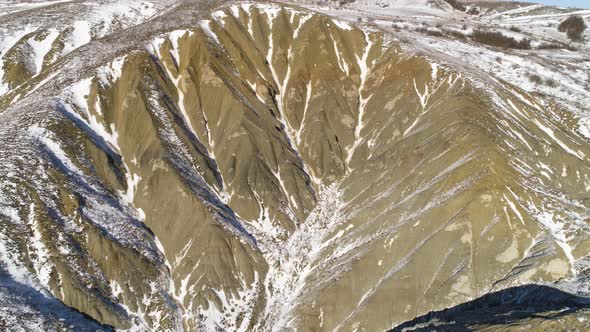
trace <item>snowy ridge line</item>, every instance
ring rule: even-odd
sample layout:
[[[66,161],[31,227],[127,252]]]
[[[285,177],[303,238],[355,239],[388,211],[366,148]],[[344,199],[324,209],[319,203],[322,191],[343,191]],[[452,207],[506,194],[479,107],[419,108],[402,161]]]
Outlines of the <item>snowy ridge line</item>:
[[[63,98],[60,109],[64,110],[74,122],[92,138],[94,142],[115,160],[125,171],[125,176],[127,184],[125,191],[120,191],[119,195],[122,203],[130,207],[131,211],[135,211],[134,215],[142,221],[145,219],[145,215],[141,209],[137,209],[133,204],[135,193],[141,179],[138,175],[132,173],[127,162],[123,156],[118,141],[119,136],[116,128],[114,124],[107,124],[102,113],[102,107],[100,97],[97,95],[93,109],[95,113],[102,117],[102,120],[92,115],[90,102],[85,96],[90,95],[90,90],[93,83],[93,79],[88,78],[72,85],[66,92]],[[122,73],[125,57],[115,59],[115,60],[97,70],[98,81],[103,85],[111,84],[116,82]],[[81,112],[83,116],[78,113]]]
[[[38,126],[32,126],[28,131],[29,137],[39,144],[48,155],[51,164],[62,171],[67,176],[75,190],[87,200],[81,208],[81,213],[88,220],[101,229],[113,239],[126,246],[133,248],[150,260],[158,264],[162,260],[155,245],[145,234],[145,230],[135,211],[113,199],[107,194],[100,184],[93,180],[74,164],[50,131]]]
[[[181,89],[187,87],[180,74],[167,62],[162,66],[179,94],[176,107],[171,103],[163,105],[162,96],[155,93],[152,100],[160,109],[152,111],[163,123],[158,134],[168,145],[168,161],[172,164],[194,192],[198,192],[207,205],[213,207],[219,213],[215,217],[227,229],[244,237],[250,236],[255,245],[274,266],[269,269],[269,274],[261,277],[256,274],[253,282],[245,282],[243,275],[235,276],[239,284],[235,289],[212,289],[212,298],[207,300],[208,304],[196,308],[192,300],[186,304],[187,299],[192,297],[199,281],[193,283],[194,274],[201,260],[185,275],[178,277],[179,284],[175,284],[171,277],[164,280],[162,288],[167,288],[172,299],[181,303],[182,318],[197,320],[204,316],[203,326],[209,329],[247,330],[252,317],[252,312],[239,309],[250,307],[264,291],[268,300],[263,312],[269,319],[265,322],[259,322],[259,327],[279,330],[288,327],[296,327],[297,308],[304,304],[310,294],[339,276],[351,261],[365,254],[370,244],[383,239],[394,241],[396,233],[401,233],[401,226],[409,227],[410,223],[463,190],[475,179],[471,178],[447,190],[426,205],[409,211],[401,211],[402,223],[382,230],[376,235],[366,233],[367,228],[357,227],[351,222],[347,227],[346,223],[353,216],[351,200],[343,204],[342,196],[347,188],[322,187],[319,179],[311,179],[318,187],[318,204],[304,223],[284,242],[279,242],[284,230],[270,216],[269,208],[257,192],[253,192],[259,208],[259,217],[251,223],[244,222],[242,218],[226,206],[231,194],[223,192],[223,188],[208,184],[203,178],[201,170],[192,163],[192,152],[187,149],[187,140],[178,136],[169,126],[178,124],[177,115],[184,122],[183,126],[196,137],[195,131],[185,108],[185,96]],[[500,196],[509,223],[519,226],[529,221],[529,217],[535,213],[538,222],[547,232],[551,233],[558,249],[562,251],[572,266],[580,263],[575,258],[576,231],[586,231],[580,224],[586,216],[582,207],[577,205],[572,213],[553,213],[558,207],[529,207],[527,203],[534,201],[529,192],[518,197],[515,187],[508,187]],[[101,69],[98,81],[84,82],[68,96],[69,100],[61,102],[60,106],[68,109],[64,111],[72,118],[76,118],[76,124],[94,140],[102,142],[106,151],[121,156],[117,128],[105,122],[104,114],[99,113],[103,106],[98,98],[93,104],[86,96],[91,83],[105,87],[116,82],[123,69],[125,57],[109,64]],[[531,117],[541,125],[541,143],[556,146],[556,150],[568,152],[567,157],[581,155],[584,159],[586,151],[576,151],[578,142],[568,132],[562,133],[558,124],[556,118],[540,116],[550,111],[534,101],[529,101],[528,105],[538,111],[523,110],[520,103],[527,103],[527,96],[518,92],[509,92],[516,94],[514,100],[508,99],[503,101],[502,115],[515,119]],[[296,148],[301,144],[301,134],[305,129],[305,116],[317,96],[313,95],[320,86],[311,79],[306,83],[304,114],[298,129],[290,125],[288,119],[281,113],[281,118],[286,134],[292,139],[290,143]],[[122,156],[119,165],[126,170],[127,182],[127,190],[119,193],[120,209],[140,220],[145,219],[133,211],[134,194],[142,180],[126,166],[132,167],[133,162],[128,165]],[[531,164],[515,158],[511,165],[519,165],[518,173],[531,176],[540,175],[537,190],[549,189],[542,181],[550,180],[561,172],[559,165],[553,164]],[[292,67],[291,60],[296,49],[293,43],[287,51],[288,65],[285,76],[282,80],[278,77],[272,62],[273,54],[279,51],[271,33],[269,44],[269,66],[278,90],[277,99],[286,99]],[[517,151],[518,141],[531,152],[538,147],[534,136],[528,137],[518,122],[499,126],[507,140],[506,145]],[[416,247],[387,271],[377,286],[370,287],[369,291],[360,297],[357,312],[361,309],[377,291],[379,287],[411,261],[415,253],[423,244]],[[457,168],[475,158],[476,151],[471,155],[467,155],[465,160],[460,158],[432,178],[433,182],[424,181],[409,191],[410,200],[420,194],[423,186],[433,186],[444,179]],[[179,253],[173,257],[167,257],[164,249],[157,237],[153,241],[159,252],[164,258],[166,266],[173,272],[188,263],[186,257],[193,247],[192,241],[187,242]],[[359,109],[358,120],[354,130],[355,138],[354,144],[361,145],[370,138],[376,140],[372,133],[362,137],[366,125],[363,121],[364,116],[359,110],[364,110],[372,96],[363,93],[359,87]],[[423,88],[414,80],[414,92],[424,114],[430,106],[430,100],[435,91],[428,84]],[[148,323],[144,320],[153,313],[156,322],[154,328],[158,330],[161,312],[142,312],[142,306],[138,305],[139,310],[132,311],[130,303],[122,303],[128,313],[138,318],[141,322],[136,328],[147,329]],[[363,192],[355,196],[355,204],[371,206],[392,193],[405,178],[403,178],[379,194],[366,199],[361,197]],[[179,67],[182,60],[180,54],[180,40],[185,34],[181,29],[167,35],[171,44],[170,57]],[[287,199],[288,204],[298,210],[297,201],[290,192],[288,183],[285,178],[281,178],[281,169],[278,164],[276,171],[270,169]],[[205,118],[207,148],[203,148],[211,159],[215,160],[214,144],[221,146],[220,142],[214,140],[218,135],[214,135]],[[290,21],[294,39],[298,36],[306,20],[291,12]],[[365,82],[370,74],[368,60],[371,50],[368,44],[361,55],[353,54],[360,68],[363,57],[365,66]],[[207,25],[214,24],[216,29],[223,26],[230,13],[214,13],[213,18]],[[348,65],[333,38],[339,69],[348,72]],[[121,295],[124,287],[116,281],[111,280],[111,292],[115,298]],[[404,134],[413,134],[426,128],[416,120]],[[42,256],[35,269],[42,278],[46,273]],[[156,287],[143,299],[150,303],[155,300],[154,293],[163,289]],[[441,76],[438,67],[433,63],[431,77],[434,81]],[[110,218],[114,213],[107,211],[103,213],[95,212],[94,218]],[[236,6],[230,14],[244,16],[241,7]],[[411,201],[402,198],[392,204],[398,207]],[[275,23],[281,13],[276,14],[270,5],[272,14],[266,14],[267,18],[272,16]],[[65,160],[61,160],[62,165],[75,167],[74,160],[70,158],[69,163]],[[428,153],[428,158],[438,158],[449,150],[436,155]],[[91,186],[95,184],[89,176],[82,174]],[[583,172],[577,174],[578,182],[586,176]],[[443,80],[441,84],[456,84],[450,80]],[[293,221],[292,211],[284,211]],[[98,199],[89,202],[91,208],[97,203]],[[249,15],[250,22],[247,28],[252,29],[251,15]],[[52,154],[58,156],[58,149],[53,149]],[[437,138],[433,134],[426,142]],[[2,203],[0,194],[0,213],[2,213]],[[174,113],[175,120],[171,120],[170,113]],[[314,277],[313,284],[306,279]],[[570,227],[570,222],[574,223],[577,228]],[[244,313],[243,319],[239,317],[239,312]],[[367,145],[377,144],[368,140]],[[502,146],[507,152],[512,153],[508,148]],[[333,250],[330,254],[323,256],[329,250]],[[324,312],[320,307],[322,321]],[[368,201],[369,204],[363,204],[362,200]],[[356,311],[350,314],[353,319]],[[66,170],[66,173],[78,175]],[[365,39],[370,34],[365,32]],[[447,257],[453,252],[449,250]],[[155,88],[151,90],[164,91]],[[282,102],[282,107],[288,107]],[[534,123],[532,127],[537,132]],[[54,141],[58,146],[60,142]],[[54,137],[49,131],[49,136]],[[562,147],[560,142],[567,147]],[[33,206],[28,207],[33,211]],[[258,8],[255,4],[252,8]]]

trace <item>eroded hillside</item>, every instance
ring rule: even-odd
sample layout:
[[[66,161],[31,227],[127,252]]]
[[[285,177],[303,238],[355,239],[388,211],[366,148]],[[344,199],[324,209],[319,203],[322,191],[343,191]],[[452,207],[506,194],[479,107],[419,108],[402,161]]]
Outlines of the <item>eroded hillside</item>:
[[[26,55],[4,66],[8,77],[22,77],[22,84],[12,79],[0,101],[0,217],[1,297],[6,300],[7,326],[16,329],[27,314],[11,312],[9,302],[28,306],[40,329],[52,329],[62,318],[77,330],[103,324],[102,329],[272,331],[294,328],[300,330],[386,330],[427,313],[462,304],[513,286],[542,284],[584,294],[590,249],[587,193],[590,186],[590,144],[577,130],[580,119],[557,103],[490,76],[477,75],[445,61],[408,50],[396,34],[373,25],[353,24],[294,6],[262,3],[225,4],[187,20],[183,27],[161,23],[194,3],[184,2],[143,24],[167,29],[135,27],[95,41],[54,63],[46,59],[31,72]],[[584,301],[565,316],[572,330],[588,327],[588,303]],[[110,37],[116,47],[101,57],[81,62],[95,45],[108,46]],[[48,310],[38,301],[27,300],[24,291],[47,299],[55,309]],[[120,43],[135,37],[137,46]]]

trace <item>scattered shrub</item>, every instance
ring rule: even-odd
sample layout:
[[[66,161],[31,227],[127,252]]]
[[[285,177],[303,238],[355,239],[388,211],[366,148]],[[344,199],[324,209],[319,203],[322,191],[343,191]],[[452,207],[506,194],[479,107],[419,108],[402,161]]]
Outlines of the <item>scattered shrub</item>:
[[[531,41],[529,39],[525,38],[519,41],[518,40],[518,45],[514,48],[523,49],[531,49]]]
[[[453,8],[460,11],[466,11],[467,7],[466,9],[465,5],[460,2],[456,0],[443,0],[446,2]]]
[[[471,7],[467,13],[468,14],[472,15],[476,16],[474,15],[479,15],[480,13],[480,11],[478,7]]]
[[[456,39],[465,39],[466,37],[464,34],[458,31],[452,30],[443,30],[444,34],[450,36],[450,37],[454,37]]]
[[[479,29],[473,32],[471,38],[475,41],[484,44],[496,47],[508,48],[519,49],[531,49],[530,40],[525,39],[518,41],[511,37],[506,36],[499,32],[492,32]]]
[[[549,87],[557,87],[558,84],[557,81],[552,78],[545,79],[545,80],[537,74],[535,73],[530,73],[526,75],[529,79],[532,82],[538,85],[544,84],[545,85]]]
[[[558,27],[558,32],[565,32],[568,38],[572,40],[581,40],[583,33],[587,27],[585,23],[583,18],[577,15],[572,15],[561,23]]]
[[[536,84],[542,84],[543,82],[543,80],[539,75],[535,74],[529,74],[527,75],[530,81]]]
[[[422,27],[418,28],[415,31],[426,34],[431,36],[440,37],[444,36],[442,32],[435,30],[431,30],[424,28],[420,28]]]
[[[561,49],[565,48],[565,46],[560,44],[554,43],[542,43],[536,48],[541,49]]]

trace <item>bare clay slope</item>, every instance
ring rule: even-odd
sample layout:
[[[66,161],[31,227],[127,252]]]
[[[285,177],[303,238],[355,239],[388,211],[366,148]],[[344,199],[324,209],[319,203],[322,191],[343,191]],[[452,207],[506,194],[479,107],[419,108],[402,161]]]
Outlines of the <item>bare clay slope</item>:
[[[557,107],[504,82],[475,78],[437,61],[404,51],[394,36],[367,26],[358,27],[301,9],[270,4],[241,4],[222,7],[194,26],[152,36],[144,47],[119,55],[56,91],[50,117],[30,116],[36,110],[24,107],[32,96],[14,102],[14,93],[5,97],[12,105],[0,112],[2,148],[0,205],[2,258],[11,278],[90,316],[94,320],[120,329],[185,330],[384,330],[432,311],[457,305],[505,288],[530,283],[549,283],[582,275],[590,248],[587,223],[588,143],[572,130],[576,120]],[[572,327],[583,326],[585,320],[571,319]]]

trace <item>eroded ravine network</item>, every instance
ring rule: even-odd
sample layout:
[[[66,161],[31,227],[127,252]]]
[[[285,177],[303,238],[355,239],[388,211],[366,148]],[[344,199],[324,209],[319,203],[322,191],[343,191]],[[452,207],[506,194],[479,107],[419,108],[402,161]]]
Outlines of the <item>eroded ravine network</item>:
[[[543,99],[495,79],[485,80],[435,59],[411,53],[392,35],[371,25],[351,24],[291,6],[243,3],[224,6],[192,23],[191,28],[162,32],[141,48],[85,71],[54,96],[48,116],[39,121],[34,111],[18,112],[10,108],[0,114],[0,136],[10,149],[0,148],[0,216],[9,220],[0,227],[0,253],[12,285],[21,284],[55,299],[55,311],[64,303],[97,321],[120,329],[165,330],[384,330],[429,312],[465,303],[493,291],[530,283],[568,282],[569,288],[583,280],[587,255],[590,211],[581,192],[588,189],[590,147],[574,128],[567,112]],[[31,102],[29,95],[63,71],[59,67],[46,78],[15,89],[4,100]],[[26,135],[9,134],[8,126],[27,122]],[[0,293],[10,304],[22,299]],[[44,75],[42,66],[35,62],[35,73]]]

